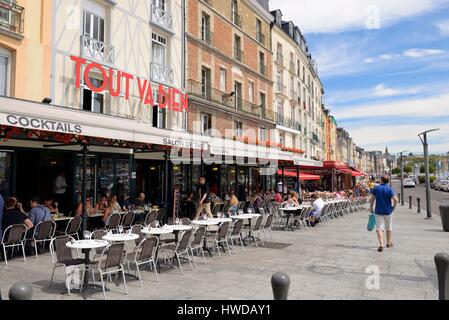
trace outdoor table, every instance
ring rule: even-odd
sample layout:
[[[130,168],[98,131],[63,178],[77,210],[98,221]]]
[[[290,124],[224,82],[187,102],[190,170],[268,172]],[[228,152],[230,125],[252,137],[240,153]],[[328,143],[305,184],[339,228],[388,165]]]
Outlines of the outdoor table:
[[[73,218],[66,216],[63,215],[63,214],[60,214],[56,215],[52,215],[52,220],[56,222],[68,221]]]
[[[192,230],[192,226],[186,225],[166,225],[161,228],[163,229],[172,230],[172,231],[175,235],[175,241],[177,244],[178,240],[179,232],[183,231]]]
[[[293,228],[292,228],[289,223],[290,219],[290,216],[295,214],[298,210],[301,210],[308,206],[306,205],[301,205],[298,207],[294,207],[282,208],[278,208],[281,210],[287,215],[286,226],[285,224],[284,230],[286,230],[290,228],[293,232]]]
[[[97,249],[107,247],[109,243],[103,240],[77,240],[79,241],[70,242],[66,243],[66,246],[71,249],[81,249],[85,256],[85,262],[84,260],[85,265],[84,284],[84,299],[88,298],[87,297],[88,282],[89,276],[88,266],[90,265],[90,257],[89,257],[91,249]]]

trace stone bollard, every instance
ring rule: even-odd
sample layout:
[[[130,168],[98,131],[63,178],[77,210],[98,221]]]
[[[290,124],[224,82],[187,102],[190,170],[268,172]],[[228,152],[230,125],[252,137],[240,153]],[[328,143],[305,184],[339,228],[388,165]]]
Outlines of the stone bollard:
[[[409,196],[409,209],[412,209],[412,196]]]
[[[437,253],[439,254],[435,255],[434,259],[436,266],[438,278],[439,292],[439,300],[449,300],[449,255],[445,253]]]
[[[417,213],[421,213],[421,198],[418,197],[417,200],[417,208],[418,206],[417,210]]]
[[[21,282],[22,283],[17,283],[12,286],[9,292],[9,299],[12,300],[31,300],[33,292],[32,288],[29,284]]]
[[[271,281],[274,299],[275,300],[286,300],[288,299],[288,295],[290,284],[290,280],[289,276],[284,273],[280,272],[273,274]]]
[[[449,204],[445,204],[447,205],[442,205],[438,208],[440,208],[440,213],[442,225],[444,231],[449,232]]]

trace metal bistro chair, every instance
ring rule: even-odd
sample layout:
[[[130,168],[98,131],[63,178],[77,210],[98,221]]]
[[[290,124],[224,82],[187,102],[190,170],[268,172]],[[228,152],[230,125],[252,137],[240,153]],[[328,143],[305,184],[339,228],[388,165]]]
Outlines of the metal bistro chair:
[[[146,216],[144,224],[146,225],[144,226],[148,226],[157,219],[157,211],[150,211]]]
[[[253,238],[256,245],[257,248],[258,246],[257,240],[258,240],[259,238],[263,246],[264,243],[263,240],[260,235],[261,230],[261,226],[263,218],[262,216],[258,216],[260,217],[256,218],[256,221],[252,226],[248,233],[248,236],[252,235],[252,239]],[[256,232],[259,237],[258,239],[256,236]]]
[[[147,237],[144,236],[146,235],[142,233],[142,230],[144,227],[145,226],[138,224],[131,226],[131,233],[139,235],[139,239],[138,237],[135,241],[135,245],[138,246],[141,242],[143,240]]]
[[[71,218],[68,223],[65,231],[65,235],[68,236],[72,236],[77,238],[78,241],[79,239],[79,234],[78,234],[81,228],[82,223],[82,219],[81,216],[78,216]]]
[[[235,254],[236,252],[234,241],[235,240],[240,242],[243,251],[244,250],[245,250],[244,246],[243,237],[242,232],[243,234],[243,220],[238,220],[234,222],[232,231],[231,231],[229,235],[229,239],[231,242],[233,248]]]
[[[269,214],[266,219],[265,223],[261,228],[262,231],[265,236],[265,238],[267,243],[269,242],[268,239],[267,233],[269,232],[270,234],[272,244],[273,242],[273,236],[271,228],[274,217],[274,215],[273,214]]]
[[[198,256],[200,252],[201,253],[204,261],[204,265],[206,262],[203,245],[205,236],[206,234],[206,227],[204,226],[199,226],[196,230],[194,236],[194,238],[192,242],[189,247],[195,267],[196,269],[197,265],[195,258],[194,251]]]
[[[176,258],[180,269],[182,274],[184,274],[180,258],[183,256],[187,256],[191,269],[194,270],[193,266],[190,259],[189,249],[189,245],[191,240],[192,230],[188,230],[183,232],[177,244],[171,244],[165,245],[160,248],[161,251],[167,254],[172,254],[172,257],[169,258],[171,264],[173,264],[173,259]],[[167,255],[166,258],[167,260]]]
[[[134,221],[135,217],[135,213],[131,211],[127,212],[127,214],[126,212],[121,221],[121,225],[126,229],[132,228],[131,227]]]
[[[221,260],[221,255],[219,245],[224,243],[227,247],[230,256],[231,254],[230,247],[228,241],[228,235],[230,227],[230,222],[222,222],[219,227],[217,234],[213,241],[214,242],[214,246],[217,250],[217,251]],[[225,250],[223,246],[223,250],[225,253]]]
[[[156,220],[157,220],[162,223],[164,220],[165,212],[165,208],[161,208],[157,210],[157,215]]]
[[[138,245],[136,249],[135,254],[133,258],[130,262],[136,266],[136,270],[140,283],[141,289],[143,286],[140,270],[140,266],[149,264],[149,266],[153,268],[154,272],[155,272],[156,280],[159,281],[156,264],[157,256],[157,249],[159,245],[159,241],[158,237],[153,236],[148,238],[144,238]],[[130,272],[129,262],[128,268]]]
[[[26,234],[26,229],[27,231],[26,225],[22,224],[17,224],[10,226],[4,230],[2,239],[1,243],[3,248],[3,252],[6,266],[8,264],[7,259],[6,248],[13,248],[11,254],[12,259],[15,247],[21,247],[24,261],[25,263],[26,261],[24,245]]]
[[[45,247],[45,243],[47,242],[51,242],[51,241],[54,237],[56,231],[56,227],[57,227],[55,222],[51,220],[46,220],[48,221],[42,221],[37,224],[34,229],[32,239],[34,243],[34,247],[36,258],[38,258],[38,243],[42,243],[43,250]]]
[[[74,257],[71,249],[66,246],[66,244],[74,239],[73,237],[66,235],[51,239],[53,240],[50,243],[50,251],[51,257],[53,264],[53,270],[50,283],[49,288],[51,288],[53,283],[55,272],[58,267],[64,267],[65,271],[66,279],[66,284],[69,296],[71,295],[70,288],[70,280],[68,267],[84,266],[84,260],[78,257]],[[85,271],[82,272],[82,277],[84,277]],[[72,274],[74,273],[76,269],[72,270]],[[81,279],[81,284],[83,283],[83,279]]]
[[[106,222],[105,227],[106,230],[110,230],[112,231],[117,230],[118,225],[119,226],[121,219],[121,218],[120,214],[116,213],[112,213],[108,218]]]
[[[182,218],[180,219],[180,223],[181,225],[185,225],[189,226],[192,225],[192,221],[188,218]]]
[[[222,212],[225,214],[227,214],[230,208],[230,203],[229,201],[225,203],[223,207]]]
[[[221,205],[215,204],[212,210],[212,214],[215,218],[216,217],[218,212],[219,212],[220,206]]]
[[[97,271],[99,272],[103,291],[104,298],[106,301],[106,285],[104,279],[105,274],[107,276],[114,274],[122,273],[123,280],[125,289],[125,294],[128,294],[123,264],[123,256],[125,244],[123,243],[114,243],[104,248],[98,261],[93,263],[89,267],[92,271],[92,277],[95,277],[94,273]]]

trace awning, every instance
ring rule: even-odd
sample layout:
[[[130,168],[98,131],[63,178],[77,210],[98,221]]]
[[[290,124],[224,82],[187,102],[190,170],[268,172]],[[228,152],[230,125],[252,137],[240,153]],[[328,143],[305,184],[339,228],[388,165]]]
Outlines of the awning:
[[[354,177],[359,177],[364,175],[364,174],[358,171],[347,169],[341,169],[339,170],[345,173],[350,174]]]
[[[302,174],[301,171],[299,176],[301,181],[307,181],[320,180],[320,176],[316,175],[307,174],[303,173]],[[297,173],[293,171],[290,171],[284,170],[284,176],[297,178]],[[278,175],[282,175],[282,170],[278,170]]]

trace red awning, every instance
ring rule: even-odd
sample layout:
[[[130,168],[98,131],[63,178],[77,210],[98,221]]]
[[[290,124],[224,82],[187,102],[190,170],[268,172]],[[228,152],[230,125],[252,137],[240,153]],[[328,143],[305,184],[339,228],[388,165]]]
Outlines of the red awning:
[[[303,173],[300,172],[300,179],[301,181],[305,181],[320,180],[320,176],[316,175],[307,174]],[[289,177],[297,177],[297,173],[293,171],[284,170],[284,176]],[[278,170],[278,175],[282,175],[282,170]]]
[[[347,169],[340,169],[341,172],[342,170],[342,172],[350,174],[355,177],[359,177],[364,175],[364,174],[358,171]]]

